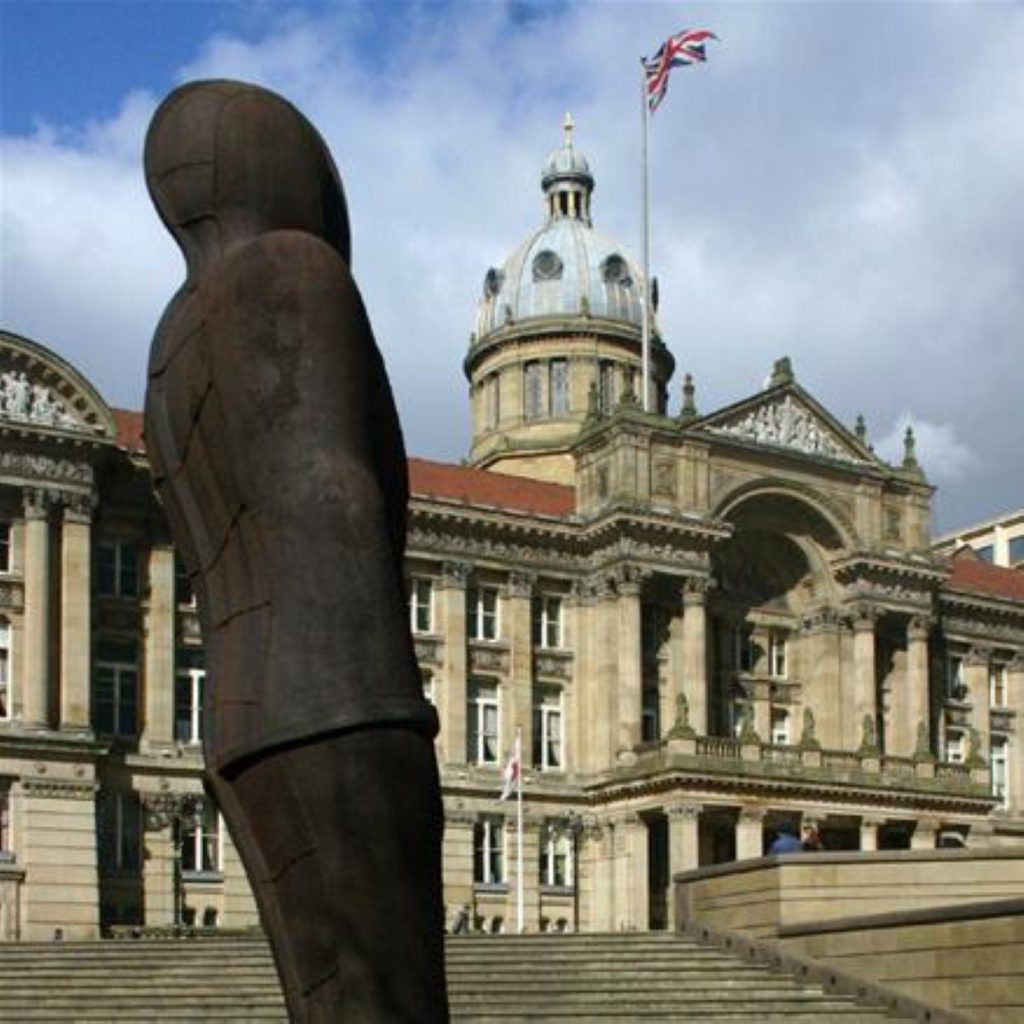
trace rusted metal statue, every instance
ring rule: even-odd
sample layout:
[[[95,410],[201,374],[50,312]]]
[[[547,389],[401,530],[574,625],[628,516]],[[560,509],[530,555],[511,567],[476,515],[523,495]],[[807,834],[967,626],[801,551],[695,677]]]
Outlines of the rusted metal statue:
[[[239,82],[211,81],[184,85],[163,101],[150,126],[144,155],[148,187],[162,219],[184,253],[188,276],[161,319],[151,351],[144,426],[151,465],[176,544],[196,588],[212,688],[204,714],[207,782],[228,824],[253,886],[294,1021],[446,1021],[440,854],[442,811],[433,742],[437,715],[424,699],[409,632],[402,580],[407,490],[405,450],[386,372],[350,269],[349,225],[342,187],[328,150],[313,126],[291,105],[266,90]]]

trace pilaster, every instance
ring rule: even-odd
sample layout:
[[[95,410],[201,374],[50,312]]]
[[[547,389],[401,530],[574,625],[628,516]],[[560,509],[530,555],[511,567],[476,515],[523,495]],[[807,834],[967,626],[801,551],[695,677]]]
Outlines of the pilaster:
[[[671,880],[678,873],[699,868],[699,817],[702,805],[690,804],[677,804],[666,807],[669,835],[669,872],[672,891],[668,900],[669,930],[674,931],[681,922],[677,921],[677,912],[674,889],[674,885]]]
[[[929,639],[931,623],[926,616],[914,616],[907,623],[907,647],[906,668],[900,693],[894,696],[893,711],[892,747],[889,752],[898,756],[910,756],[920,752],[918,748],[922,742],[929,742]]]
[[[648,894],[648,841],[646,824],[639,814],[629,813],[617,818],[615,834],[615,905],[616,911],[615,930],[646,930],[648,926],[649,911]]]
[[[618,703],[616,757],[629,759],[641,739],[642,686],[641,609],[641,584],[639,574],[629,567],[624,567],[618,582],[617,614],[618,662]]]
[[[44,729],[50,725],[50,672],[49,649],[50,597],[50,565],[51,555],[48,517],[52,496],[44,490],[26,489],[24,493],[25,532],[24,585],[25,602],[22,673],[23,684],[22,703],[22,720],[27,726]]]
[[[969,693],[969,699],[971,706],[971,727],[975,731],[976,741],[972,746],[973,753],[981,755],[987,763],[990,757],[990,707],[989,678],[990,650],[985,647],[972,647],[964,660],[964,681]]]
[[[881,819],[868,817],[861,818],[860,833],[860,850],[863,852],[873,852],[878,850],[878,829],[883,823]]]
[[[763,857],[763,823],[765,812],[762,808],[751,808],[745,807],[740,810],[737,821],[735,835],[736,861]]]
[[[854,720],[858,725],[857,737],[860,735],[860,725],[868,718],[877,728],[876,675],[876,626],[878,614],[874,608],[863,607],[856,610],[853,621],[854,639],[854,685],[853,702]],[[854,737],[847,737],[855,741]]]
[[[174,552],[170,545],[154,544],[149,551],[148,568],[148,595],[144,607],[144,724],[140,742],[143,749],[166,748],[173,743],[173,708],[175,685],[175,611],[174,595],[175,579]]]
[[[532,706],[533,660],[531,605],[535,576],[530,573],[515,571],[509,574],[507,590],[507,607],[508,639],[510,650],[509,685],[509,700],[503,706],[502,722],[502,751],[512,750],[517,727],[521,730],[523,758],[529,764],[532,757]]]
[[[706,735],[708,731],[707,631],[706,595],[708,583],[707,579],[689,578],[684,582],[683,599],[683,686],[689,705],[691,725],[699,735]]]
[[[443,651],[443,677],[435,692],[439,704],[441,757],[444,764],[465,764],[467,751],[466,723],[467,709],[466,589],[470,565],[460,562],[444,562],[438,588],[440,630],[444,638]],[[469,839],[471,852],[472,834]]]
[[[92,495],[64,499],[61,553],[61,623],[60,730],[86,734],[91,728],[90,704],[91,620],[92,616],[91,559],[91,524],[94,501]]]
[[[1014,731],[1009,750],[1008,778],[1009,790],[1009,804],[1012,810],[1018,814],[1024,812],[1024,651],[1017,653],[1007,668],[1007,705],[1015,711]]]

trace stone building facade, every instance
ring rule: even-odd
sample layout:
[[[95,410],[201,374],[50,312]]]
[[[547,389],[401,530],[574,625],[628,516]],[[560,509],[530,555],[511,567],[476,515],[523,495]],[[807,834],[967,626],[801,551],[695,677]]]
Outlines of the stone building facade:
[[[862,424],[847,429],[797,382],[788,360],[779,360],[764,390],[722,409],[700,414],[687,377],[678,414],[667,412],[673,361],[654,324],[648,413],[640,400],[642,277],[622,250],[592,228],[593,175],[568,132],[543,171],[544,221],[501,267],[489,270],[466,361],[473,425],[469,466],[410,460],[409,613],[424,685],[442,720],[437,746],[445,803],[444,871],[447,912],[487,931],[515,927],[517,916],[516,808],[500,798],[503,765],[518,731],[523,746],[523,925],[533,930],[670,928],[669,878],[675,871],[762,854],[781,823],[818,825],[827,847],[843,850],[1024,843],[1024,574],[970,557],[940,558],[931,547],[929,486],[908,440],[901,465],[886,465],[873,453]],[[0,333],[0,938],[80,937],[118,926],[251,925],[256,911],[232,844],[202,789],[201,730],[205,672],[196,611],[149,482],[139,414],[111,409],[76,369],[29,339]]]

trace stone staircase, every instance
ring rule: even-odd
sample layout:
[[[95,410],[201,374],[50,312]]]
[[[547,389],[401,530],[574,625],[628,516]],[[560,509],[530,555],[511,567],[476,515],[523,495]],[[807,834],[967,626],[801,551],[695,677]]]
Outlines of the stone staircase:
[[[448,939],[448,974],[453,1022],[581,1021],[753,1021],[820,1022],[834,1017],[839,1024],[893,1020],[880,1008],[865,1007],[848,998],[824,994],[820,988],[674,935],[637,933],[613,935],[469,936]],[[262,938],[223,936],[209,938],[27,943],[0,945],[0,1021],[20,1024],[35,1021],[93,1022],[172,1021],[286,1021],[284,1007],[267,944]]]

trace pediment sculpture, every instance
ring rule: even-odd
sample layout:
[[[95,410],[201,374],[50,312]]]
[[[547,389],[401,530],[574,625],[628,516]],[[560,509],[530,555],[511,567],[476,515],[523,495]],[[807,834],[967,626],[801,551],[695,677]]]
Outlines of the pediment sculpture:
[[[31,381],[23,371],[5,371],[0,376],[0,417],[41,426],[56,427],[63,429],[82,430],[84,425],[67,410],[63,402],[54,395],[51,389],[42,384]]]

